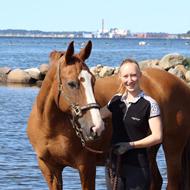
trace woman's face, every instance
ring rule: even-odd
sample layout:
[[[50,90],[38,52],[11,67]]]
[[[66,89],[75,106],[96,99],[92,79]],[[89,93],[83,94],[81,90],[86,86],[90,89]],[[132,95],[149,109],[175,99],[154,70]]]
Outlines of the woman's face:
[[[125,86],[127,91],[130,92],[135,92],[139,90],[140,89],[139,84],[139,80],[141,76],[141,72],[137,65],[135,63],[131,63],[127,62],[129,63],[125,63],[121,66],[120,71],[120,77],[121,81],[124,85]]]

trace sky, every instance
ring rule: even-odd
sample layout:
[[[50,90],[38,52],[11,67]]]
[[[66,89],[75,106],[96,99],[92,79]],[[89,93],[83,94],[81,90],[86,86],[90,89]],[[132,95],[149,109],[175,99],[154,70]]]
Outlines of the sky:
[[[102,29],[102,19],[104,19],[104,28],[107,29],[116,28],[129,30],[132,32],[163,32],[175,34],[178,33],[185,33],[190,30],[190,0],[117,0],[0,0],[0,29],[22,29],[31,30],[54,31],[96,31]]]

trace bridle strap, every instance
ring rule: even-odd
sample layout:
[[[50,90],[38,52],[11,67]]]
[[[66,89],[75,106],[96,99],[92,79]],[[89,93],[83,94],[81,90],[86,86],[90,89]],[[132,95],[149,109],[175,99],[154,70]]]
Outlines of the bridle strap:
[[[61,75],[61,71],[60,67],[61,63],[59,63],[57,69],[57,74],[58,88],[57,104],[57,105],[59,109],[59,105],[60,97],[63,92],[63,86],[60,75]],[[64,97],[71,106],[72,103],[69,98],[65,93],[64,96]]]
[[[84,148],[91,152],[101,154],[105,153],[105,151],[100,150],[96,150],[89,147],[85,145]]]
[[[93,108],[95,108],[100,109],[100,105],[96,103],[90,103],[85,106],[82,106],[81,109],[83,111]]]
[[[60,76],[60,64],[62,63],[59,63],[57,69],[57,74],[58,88],[58,92],[57,103],[58,109],[59,107],[59,102],[62,91],[62,82]]]

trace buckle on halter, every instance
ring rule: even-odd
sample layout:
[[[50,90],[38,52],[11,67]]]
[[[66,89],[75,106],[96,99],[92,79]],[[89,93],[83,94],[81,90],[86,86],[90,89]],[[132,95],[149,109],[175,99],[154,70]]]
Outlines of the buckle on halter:
[[[62,90],[62,84],[59,84],[58,89],[60,93]]]
[[[72,112],[73,112],[75,116],[80,117],[82,116],[82,111],[80,107],[81,106],[75,105],[70,106],[72,107]]]

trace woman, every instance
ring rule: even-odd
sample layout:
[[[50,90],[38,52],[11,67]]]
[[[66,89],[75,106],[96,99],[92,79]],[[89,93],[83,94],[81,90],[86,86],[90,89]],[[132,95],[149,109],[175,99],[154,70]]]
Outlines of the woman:
[[[111,169],[109,175],[110,185],[112,180],[113,174],[117,176],[116,180],[114,183],[115,186],[117,182],[117,189],[122,190],[148,190],[150,185],[150,174],[148,158],[147,153],[147,147],[153,146],[162,142],[162,125],[159,106],[155,100],[143,92],[140,87],[139,82],[142,75],[138,63],[134,60],[130,59],[126,59],[121,63],[119,70],[119,76],[121,83],[120,93],[115,95],[110,101],[107,106],[101,109],[102,118],[106,118],[112,115],[113,132],[112,139],[112,151],[108,159],[111,160]],[[108,188],[114,189],[112,184],[111,188],[108,184]]]

